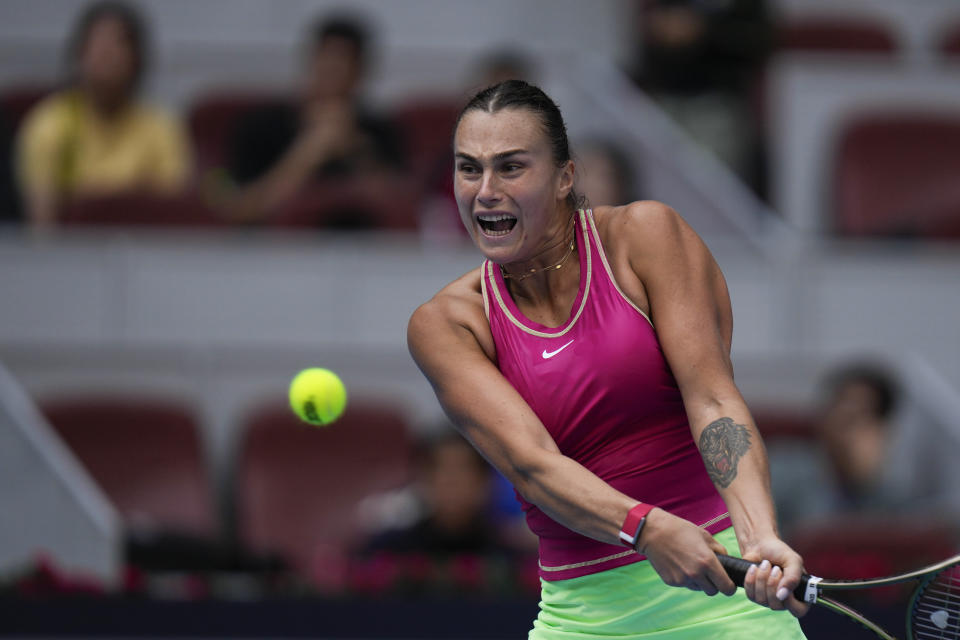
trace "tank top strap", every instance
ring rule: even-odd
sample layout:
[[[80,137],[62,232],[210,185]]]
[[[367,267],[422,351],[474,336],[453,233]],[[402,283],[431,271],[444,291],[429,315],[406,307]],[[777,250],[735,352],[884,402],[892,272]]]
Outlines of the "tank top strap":
[[[584,233],[589,239],[593,252],[597,259],[593,261],[595,270],[594,279],[596,283],[595,289],[599,295],[609,294],[625,303],[646,320],[652,327],[653,323],[648,315],[631,299],[623,292],[618,283],[608,260],[605,249],[602,244],[592,209],[587,209],[584,214]]]
[[[492,261],[484,260],[480,268],[480,278],[481,290],[483,301],[484,313],[489,324],[491,319],[490,312],[491,307],[490,302],[490,292],[488,286],[488,279],[487,275]]]

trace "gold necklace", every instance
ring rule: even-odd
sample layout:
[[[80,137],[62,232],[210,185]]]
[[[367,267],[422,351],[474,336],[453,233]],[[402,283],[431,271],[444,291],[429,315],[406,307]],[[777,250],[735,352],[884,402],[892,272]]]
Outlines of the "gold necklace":
[[[538,268],[534,268],[519,274],[514,275],[507,272],[501,264],[500,266],[502,276],[506,279],[512,279],[519,282],[537,273],[561,269],[572,253],[575,245],[575,233],[570,244],[568,250],[562,259],[557,263],[549,266]]]

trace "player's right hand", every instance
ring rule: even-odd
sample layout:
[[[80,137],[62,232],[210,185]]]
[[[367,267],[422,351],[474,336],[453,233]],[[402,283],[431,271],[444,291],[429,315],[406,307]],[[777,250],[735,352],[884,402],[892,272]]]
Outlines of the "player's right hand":
[[[756,563],[745,576],[744,587],[747,597],[757,603],[775,610],[788,609],[796,617],[801,617],[808,612],[810,605],[794,598],[793,591],[800,582],[803,566],[802,558],[782,540],[772,535],[763,539],[754,541],[743,549],[744,557]]]
[[[637,548],[638,552],[644,554],[665,584],[703,592],[711,596],[719,592],[729,596],[736,592],[737,587],[729,577],[716,557],[716,553],[726,553],[726,549],[705,530],[684,519],[658,508],[654,508],[648,513]]]

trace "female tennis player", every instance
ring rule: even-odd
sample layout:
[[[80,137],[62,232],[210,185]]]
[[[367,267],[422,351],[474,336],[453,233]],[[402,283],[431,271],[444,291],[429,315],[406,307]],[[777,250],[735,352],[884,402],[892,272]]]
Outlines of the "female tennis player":
[[[809,608],[791,595],[801,576],[802,559],[778,537],[763,444],[734,381],[729,356],[733,317],[723,276],[704,244],[678,214],[663,204],[647,202],[579,210],[565,126],[556,104],[538,88],[513,79],[478,92],[462,111],[455,130],[455,193],[462,221],[486,259],[482,266],[451,283],[413,313],[408,329],[409,348],[451,419],[482,454],[513,482],[531,528],[539,537],[541,610],[529,638],[804,638],[796,618],[771,609],[787,609],[798,617]],[[714,554],[738,552],[760,565],[751,570],[739,595]]]

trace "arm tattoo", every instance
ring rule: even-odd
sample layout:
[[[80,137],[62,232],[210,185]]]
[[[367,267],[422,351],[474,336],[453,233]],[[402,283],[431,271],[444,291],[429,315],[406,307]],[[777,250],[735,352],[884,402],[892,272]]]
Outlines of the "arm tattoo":
[[[750,434],[745,425],[736,423],[730,417],[722,417],[708,425],[702,433],[699,442],[699,448],[709,475],[712,481],[721,488],[727,488],[736,477],[739,459],[750,449]]]

